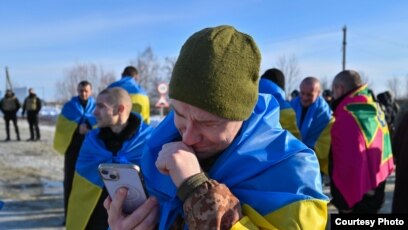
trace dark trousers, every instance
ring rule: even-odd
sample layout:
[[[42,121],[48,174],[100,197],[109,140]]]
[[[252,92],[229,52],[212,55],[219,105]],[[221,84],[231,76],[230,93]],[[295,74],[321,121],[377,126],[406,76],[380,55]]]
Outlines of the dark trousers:
[[[365,194],[361,200],[351,208],[348,207],[343,197],[336,187],[332,182],[331,185],[331,193],[333,197],[332,202],[336,207],[340,211],[338,212],[343,214],[342,210],[346,210],[348,211],[343,213],[361,213],[373,214],[378,213],[382,206],[384,202],[385,196],[385,189],[386,181],[381,182],[372,192],[372,194]]]
[[[30,135],[30,139],[33,140],[38,140],[41,138],[40,133],[39,127],[38,124],[38,113],[37,113],[33,111],[28,111],[27,114],[27,120],[29,124]]]
[[[65,154],[64,163],[64,201],[65,215],[66,217],[67,208],[70,194],[72,189],[72,185],[75,172],[75,169],[76,163],[82,143],[84,139],[84,135],[80,135],[76,130],[73,135],[71,143],[68,148]]]
[[[18,124],[17,123],[17,118],[16,114],[6,114],[8,113],[4,114],[5,126],[6,130],[6,134],[7,138],[5,139],[9,140],[10,138],[10,121],[12,121],[14,126],[15,131],[17,139],[18,140],[20,140]]]

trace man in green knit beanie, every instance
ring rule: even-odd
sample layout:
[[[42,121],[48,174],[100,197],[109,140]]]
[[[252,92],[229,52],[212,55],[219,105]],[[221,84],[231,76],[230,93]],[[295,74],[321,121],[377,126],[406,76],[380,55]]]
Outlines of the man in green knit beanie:
[[[122,206],[127,193],[126,188],[119,189],[114,199],[106,198],[104,205],[108,212],[110,229],[182,229],[186,227],[190,229],[254,229],[258,228],[279,229],[325,229],[327,214],[327,198],[321,191],[319,167],[315,154],[287,131],[282,129],[279,123],[279,104],[271,95],[258,95],[258,85],[261,56],[256,44],[251,36],[240,32],[230,26],[220,26],[201,30],[191,36],[182,47],[170,81],[170,97],[173,110],[153,132],[151,136],[146,142],[146,147],[141,160],[141,167],[149,199],[131,214],[127,216],[122,213]]]

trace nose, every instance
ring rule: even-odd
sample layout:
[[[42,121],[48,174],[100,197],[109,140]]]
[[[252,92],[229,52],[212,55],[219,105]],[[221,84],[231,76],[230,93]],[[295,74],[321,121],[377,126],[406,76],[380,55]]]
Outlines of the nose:
[[[189,122],[186,126],[184,130],[180,131],[182,132],[182,139],[183,143],[189,146],[193,146],[195,144],[200,142],[201,140],[201,136],[196,126],[194,126],[192,122]]]

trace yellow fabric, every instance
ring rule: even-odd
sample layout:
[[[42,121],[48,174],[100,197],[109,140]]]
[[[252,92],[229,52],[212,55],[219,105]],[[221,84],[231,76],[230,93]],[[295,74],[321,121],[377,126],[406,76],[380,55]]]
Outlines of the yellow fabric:
[[[248,205],[244,204],[242,207],[242,212],[244,216],[241,220],[234,225],[231,229],[235,230],[246,229],[269,229],[273,230],[278,229],[296,229],[305,230],[309,229],[314,230],[325,229],[327,222],[327,201],[314,199],[312,200],[303,200],[291,203],[283,207],[264,216],[259,213]]]
[[[245,216],[241,219],[231,227],[231,230],[239,230],[248,229],[252,230],[259,229],[247,216]]]
[[[328,170],[329,158],[329,154],[331,142],[331,136],[330,131],[331,133],[331,128],[334,122],[334,118],[331,118],[331,119],[325,128],[321,133],[319,137],[316,142],[314,149],[318,159],[320,167],[320,169],[324,174],[329,175]]]
[[[284,109],[280,110],[280,122],[282,126],[283,129],[287,130],[297,138],[300,139],[300,132],[297,126],[296,121],[296,116],[295,111],[291,108],[287,108],[289,109]]]
[[[93,184],[77,173],[75,173],[73,183],[73,185],[69,200],[66,221],[66,230],[81,230],[85,229],[91,215],[93,211],[102,192],[102,189],[97,186]]]
[[[150,106],[149,99],[146,95],[138,94],[131,94],[130,97],[131,95],[132,105],[133,103],[132,111],[135,112],[139,113],[142,117],[144,121],[146,124],[150,124]]]
[[[69,120],[62,115],[59,115],[57,119],[56,128],[54,137],[54,141],[53,145],[55,150],[61,154],[65,155],[66,151],[72,140],[73,133],[74,133],[77,127],[77,123],[74,122]]]

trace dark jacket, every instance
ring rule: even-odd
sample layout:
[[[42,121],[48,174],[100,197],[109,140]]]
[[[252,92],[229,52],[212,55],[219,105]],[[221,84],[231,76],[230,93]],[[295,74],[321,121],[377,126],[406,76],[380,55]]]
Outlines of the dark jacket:
[[[41,99],[36,96],[36,94],[32,93],[30,95],[26,97],[24,101],[22,115],[24,115],[27,110],[27,113],[38,114],[41,109],[42,103],[41,104]]]
[[[400,123],[396,128],[395,133],[393,137],[393,152],[395,153],[396,161],[396,176],[394,194],[393,200],[392,213],[408,213],[408,183],[407,185],[408,177],[408,112],[405,112]]]
[[[7,96],[7,94],[0,102],[0,109],[3,113],[5,115],[15,115],[17,112],[21,107],[21,105],[17,98],[16,98],[13,93],[11,96]]]

